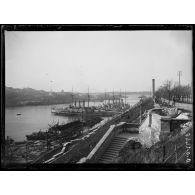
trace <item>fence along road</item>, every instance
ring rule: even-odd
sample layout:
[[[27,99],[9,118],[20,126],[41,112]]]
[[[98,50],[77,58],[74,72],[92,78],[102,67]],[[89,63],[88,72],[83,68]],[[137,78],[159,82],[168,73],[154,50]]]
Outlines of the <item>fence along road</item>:
[[[175,103],[175,107],[189,111],[191,111],[192,113],[193,108],[193,104],[184,103],[176,102]],[[173,101],[171,99],[170,101],[166,99],[162,98],[160,99],[165,102],[171,104],[169,105],[173,105]]]

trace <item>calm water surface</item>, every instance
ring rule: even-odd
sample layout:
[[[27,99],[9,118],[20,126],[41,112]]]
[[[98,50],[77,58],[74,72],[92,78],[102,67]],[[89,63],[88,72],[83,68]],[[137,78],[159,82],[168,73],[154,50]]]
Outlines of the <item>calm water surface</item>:
[[[52,125],[59,121],[59,123],[67,123],[77,119],[79,118],[53,115],[51,112],[51,108],[55,106],[53,105],[46,106],[34,106],[14,107],[6,108],[5,111],[5,135],[8,136],[12,138],[16,141],[21,141],[26,139],[26,134],[30,134],[34,131],[42,130],[44,131],[49,128],[48,124]],[[131,106],[139,101],[138,95],[130,95],[132,96],[128,96],[127,101]],[[102,102],[90,102],[90,105],[97,105],[95,106],[102,104]],[[56,105],[56,107],[68,106],[68,104],[64,104],[62,105]],[[17,115],[19,113],[22,115]]]

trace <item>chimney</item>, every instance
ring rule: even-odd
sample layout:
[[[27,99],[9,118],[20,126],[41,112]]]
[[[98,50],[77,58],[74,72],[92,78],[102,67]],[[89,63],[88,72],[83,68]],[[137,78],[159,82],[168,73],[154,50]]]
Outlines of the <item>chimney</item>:
[[[155,96],[155,79],[152,79],[152,98],[156,97]]]

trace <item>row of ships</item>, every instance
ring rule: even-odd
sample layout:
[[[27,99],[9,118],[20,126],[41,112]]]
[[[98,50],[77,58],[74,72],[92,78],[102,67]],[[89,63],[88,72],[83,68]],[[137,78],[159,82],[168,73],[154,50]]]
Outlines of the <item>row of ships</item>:
[[[112,99],[109,98],[108,100],[106,97],[106,92],[105,95],[105,100],[103,101],[104,103],[98,106],[89,106],[90,97],[88,91],[88,96],[87,105],[86,107],[86,102],[85,100],[79,101],[74,100],[73,92],[72,95],[72,102],[68,107],[56,108],[52,108],[51,112],[56,115],[69,116],[93,116],[106,117],[121,113],[128,109],[131,106],[127,103],[126,102],[126,93],[124,97],[124,98],[120,95],[116,97],[114,96],[114,92]]]

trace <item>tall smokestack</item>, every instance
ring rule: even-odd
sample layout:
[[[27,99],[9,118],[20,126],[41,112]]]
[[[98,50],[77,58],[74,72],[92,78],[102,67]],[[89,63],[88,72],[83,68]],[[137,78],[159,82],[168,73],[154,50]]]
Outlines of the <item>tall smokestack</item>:
[[[155,79],[152,79],[152,98],[156,97],[155,96]]]

